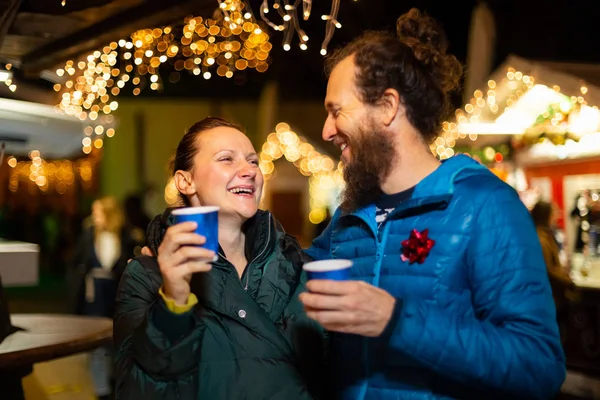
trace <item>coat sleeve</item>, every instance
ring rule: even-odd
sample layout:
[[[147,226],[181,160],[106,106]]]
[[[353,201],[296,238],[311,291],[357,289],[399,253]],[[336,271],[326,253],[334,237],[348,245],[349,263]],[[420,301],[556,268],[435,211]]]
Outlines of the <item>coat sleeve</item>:
[[[554,306],[542,252],[531,217],[512,188],[503,186],[491,192],[475,219],[466,259],[471,291],[464,293],[460,300],[474,304],[471,312],[460,314],[451,312],[451,304],[423,304],[397,299],[396,311],[384,333],[388,338],[391,348],[414,357],[438,373],[489,393],[507,393],[508,397],[523,397],[537,399],[549,399],[558,391],[565,377],[565,359],[558,332]]]
[[[162,283],[159,272],[150,270],[135,258],[128,265],[121,279],[117,295],[114,325],[114,337],[116,352],[115,364],[117,381],[116,388],[118,398],[128,399],[133,398],[148,398],[147,394],[154,393],[160,398],[170,399],[179,398],[178,393],[187,392],[194,383],[194,371],[199,364],[200,356],[201,340],[205,327],[201,320],[195,316],[193,311],[179,315],[170,313],[157,293]]]

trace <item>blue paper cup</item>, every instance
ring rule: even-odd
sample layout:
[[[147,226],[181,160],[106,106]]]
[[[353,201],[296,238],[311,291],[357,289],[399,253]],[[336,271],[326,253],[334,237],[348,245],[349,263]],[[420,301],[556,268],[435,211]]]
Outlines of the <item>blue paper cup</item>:
[[[176,223],[192,221],[197,223],[196,233],[205,237],[207,242],[202,246],[217,253],[219,248],[218,237],[218,215],[219,207],[215,206],[207,206],[205,207],[186,207],[173,210],[172,214],[175,219]]]
[[[348,280],[350,277],[350,269],[354,263],[350,260],[342,259],[328,259],[326,260],[315,261],[304,264],[303,268],[306,273],[309,280],[314,279],[336,280],[339,281]]]

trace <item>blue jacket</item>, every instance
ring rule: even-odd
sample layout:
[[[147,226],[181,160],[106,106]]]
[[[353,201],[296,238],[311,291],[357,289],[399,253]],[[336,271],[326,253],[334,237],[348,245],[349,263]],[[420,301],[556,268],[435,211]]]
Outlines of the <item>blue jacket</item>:
[[[397,207],[378,230],[375,220],[375,204],[348,214],[336,211],[329,226],[314,242],[308,253],[314,259],[353,259],[352,277],[384,289],[398,299],[395,312],[384,333],[378,339],[336,333],[331,340],[335,388],[343,399],[495,399],[549,399],[558,391],[565,377],[565,361],[555,317],[555,309],[540,244],[531,217],[514,190],[491,173],[488,169],[466,156],[454,156],[415,186],[412,198]],[[429,230],[429,237],[436,241],[423,264],[401,261],[402,241],[409,238],[412,229]]]

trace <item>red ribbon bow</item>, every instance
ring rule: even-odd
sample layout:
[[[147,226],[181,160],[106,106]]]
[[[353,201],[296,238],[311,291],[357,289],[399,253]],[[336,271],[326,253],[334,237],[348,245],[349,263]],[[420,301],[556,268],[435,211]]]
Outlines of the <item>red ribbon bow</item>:
[[[428,238],[428,228],[421,232],[415,229],[412,229],[409,239],[402,241],[402,252],[401,257],[402,261],[409,261],[409,264],[413,264],[414,262],[423,263],[430,252],[435,242],[434,240]]]

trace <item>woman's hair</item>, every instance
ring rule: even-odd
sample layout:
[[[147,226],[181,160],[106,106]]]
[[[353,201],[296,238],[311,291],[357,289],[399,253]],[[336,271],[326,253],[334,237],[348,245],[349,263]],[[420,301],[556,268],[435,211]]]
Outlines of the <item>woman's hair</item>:
[[[146,244],[150,249],[154,255],[154,256],[158,256],[158,249],[163,239],[167,229],[171,224],[170,220],[172,212],[174,208],[167,208],[163,213],[155,216],[148,225],[146,232]]]
[[[180,141],[175,154],[171,162],[171,172],[174,176],[177,170],[188,171],[193,169],[194,160],[199,148],[199,144],[197,139],[200,134],[208,130],[220,127],[229,127],[244,132],[243,127],[219,117],[206,117],[193,125],[188,129]],[[190,206],[189,198],[179,192],[179,196],[184,206]]]
[[[530,213],[534,222],[535,226],[549,227],[550,223],[550,217],[553,211],[552,204],[542,201],[540,201],[535,204]]]
[[[352,55],[356,66],[356,84],[363,101],[374,106],[380,101],[385,90],[391,88],[397,90],[406,109],[409,121],[420,133],[423,139],[429,143],[437,136],[442,120],[449,108],[448,93],[457,88],[463,73],[462,65],[455,56],[447,53],[448,41],[442,28],[430,17],[414,8],[398,18],[396,26],[397,35],[386,32],[366,32],[344,47],[334,52],[326,61],[326,71],[328,75],[338,63]]]
[[[123,212],[121,206],[118,201],[114,197],[110,196],[106,196],[98,199],[93,202],[100,205],[105,216],[106,223],[105,230],[109,231],[116,234],[120,234],[122,228],[124,223],[124,217]]]

